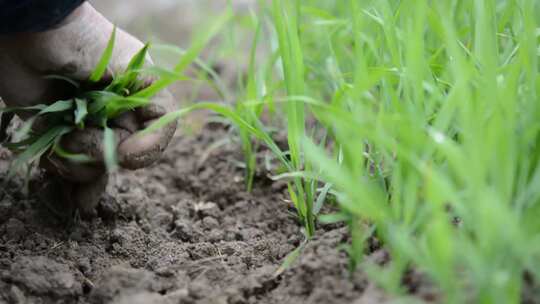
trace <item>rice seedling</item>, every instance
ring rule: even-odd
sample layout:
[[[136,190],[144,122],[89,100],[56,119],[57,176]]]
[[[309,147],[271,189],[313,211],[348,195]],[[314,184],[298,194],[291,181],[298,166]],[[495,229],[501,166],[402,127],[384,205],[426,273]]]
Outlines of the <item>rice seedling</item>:
[[[309,237],[314,233],[315,217],[329,192],[337,198],[340,213],[320,215],[320,222],[343,221],[350,229],[351,241],[348,247],[352,270],[361,265],[379,285],[394,295],[409,296],[401,281],[411,267],[426,274],[434,284],[439,301],[449,303],[518,303],[524,288],[523,274],[538,280],[538,238],[540,231],[536,219],[538,207],[538,148],[537,95],[540,89],[538,74],[539,8],[535,1],[527,0],[510,2],[493,0],[465,1],[371,1],[309,2],[274,0],[269,8],[263,5],[261,17],[268,11],[277,42],[278,83],[265,85],[284,88],[270,97],[253,94],[253,78],[247,84],[248,100],[255,98],[263,102],[280,100],[286,115],[289,151],[281,151],[256,116],[244,117],[246,102],[238,108],[213,103],[197,104],[170,115],[172,120],[195,109],[211,109],[231,119],[245,134],[250,134],[267,145],[287,170],[275,178],[290,178],[289,192]],[[363,261],[366,239],[371,236],[381,239],[391,255],[391,262],[383,267]],[[281,274],[301,252],[303,244],[285,259]],[[316,140],[313,129],[327,129],[329,141]],[[315,124],[306,124],[306,113],[317,119]]]
[[[428,275],[435,285],[442,303],[519,303],[524,287],[523,274],[528,273],[538,280],[538,238],[540,231],[535,219],[540,201],[534,189],[538,189],[538,95],[540,87],[538,75],[539,7],[536,1],[385,1],[369,1],[315,2],[301,9],[306,14],[300,43],[306,60],[316,62],[305,78],[312,91],[303,93],[316,100],[308,106],[319,122],[330,130],[332,144],[324,149],[305,136],[303,149],[306,160],[320,169],[324,180],[332,184],[341,209],[341,213],[322,217],[326,221],[345,220],[351,231],[350,257],[353,268],[363,262],[365,238],[373,233],[384,242],[392,257],[391,263],[383,267],[363,264],[373,279],[394,294],[408,296],[401,284],[404,273],[412,266]]]
[[[226,103],[206,102],[199,102],[167,115],[144,131],[151,132],[195,110],[209,110],[217,113],[227,118],[237,126],[245,157],[246,167],[246,184],[249,191],[252,187],[256,163],[253,145],[255,141],[260,142],[267,146],[280,163],[286,173],[275,177],[292,179],[288,186],[291,199],[305,228],[305,233],[308,238],[314,235],[315,229],[315,217],[313,208],[315,181],[303,174],[306,168],[301,155],[301,140],[305,134],[304,104],[293,96],[303,96],[303,64],[298,37],[295,14],[289,14],[290,4],[276,0],[273,4],[271,16],[275,22],[275,29],[279,43],[279,50],[267,60],[270,66],[274,64],[279,57],[282,61],[283,83],[292,97],[285,98],[287,117],[286,121],[288,130],[288,151],[283,151],[272,137],[267,126],[259,119],[264,105],[273,108],[271,102],[275,99],[274,92],[262,92],[267,87],[281,86],[281,80],[279,84],[266,83],[258,77],[255,67],[255,53],[261,29],[261,24],[258,20],[250,55],[250,60],[244,97],[239,99],[234,107]],[[261,74],[265,75],[272,71],[267,64]],[[320,196],[319,205],[323,203],[323,196]],[[295,7],[299,8],[299,2],[295,2]]]

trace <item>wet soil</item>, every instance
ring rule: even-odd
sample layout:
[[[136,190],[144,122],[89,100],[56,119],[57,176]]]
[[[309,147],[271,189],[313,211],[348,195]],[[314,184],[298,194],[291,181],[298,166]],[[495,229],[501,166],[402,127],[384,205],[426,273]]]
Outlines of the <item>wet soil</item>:
[[[0,200],[0,303],[271,303],[383,303],[388,299],[359,271],[351,276],[347,267],[347,255],[338,248],[348,239],[346,228],[334,226],[320,228],[315,239],[309,242],[300,256],[288,271],[275,275],[285,257],[303,242],[301,228],[288,201],[284,183],[270,182],[263,172],[259,173],[252,193],[246,193],[243,179],[242,158],[237,144],[223,141],[230,136],[223,126],[207,127],[197,135],[176,137],[162,160],[151,168],[134,172],[120,172],[112,177],[107,193],[99,204],[97,217],[89,219],[60,219],[51,214],[34,192],[25,197],[21,180],[15,180],[5,190]],[[0,179],[4,178],[10,155],[5,150],[0,150]]]

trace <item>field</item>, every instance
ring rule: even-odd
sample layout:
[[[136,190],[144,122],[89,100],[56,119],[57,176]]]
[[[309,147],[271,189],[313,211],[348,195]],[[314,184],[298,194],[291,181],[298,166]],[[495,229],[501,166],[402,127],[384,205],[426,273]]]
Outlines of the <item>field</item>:
[[[208,41],[181,82],[169,87],[179,101],[178,108],[154,128],[177,119],[181,125],[164,157],[151,167],[134,172],[122,170],[115,172],[93,218],[60,218],[50,213],[39,194],[45,181],[34,170],[27,187],[24,173],[12,178],[0,194],[0,303],[331,303],[540,303],[540,102],[540,4],[533,0],[502,0],[258,1],[127,1],[93,1],[100,11],[144,40],[152,41],[151,53],[157,65],[169,68],[199,44]],[[4,181],[14,154],[0,147],[0,182]]]

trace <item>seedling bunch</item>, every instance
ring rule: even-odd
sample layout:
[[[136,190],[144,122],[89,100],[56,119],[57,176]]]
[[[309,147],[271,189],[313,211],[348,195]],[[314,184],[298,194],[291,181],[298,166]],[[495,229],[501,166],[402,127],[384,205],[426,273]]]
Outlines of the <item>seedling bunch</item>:
[[[540,279],[539,246],[540,175],[539,78],[540,7],[537,1],[460,0],[368,1],[275,1],[271,10],[279,48],[286,105],[290,154],[294,172],[303,171],[293,183],[297,191],[291,193],[301,211],[303,198],[306,212],[313,212],[314,193],[330,192],[337,200],[341,212],[320,216],[320,222],[343,222],[350,227],[352,241],[348,248],[352,269],[361,264],[382,287],[394,294],[407,296],[401,283],[405,273],[413,268],[425,274],[433,284],[440,301],[448,303],[520,303],[525,288],[524,273],[535,282]],[[391,262],[383,267],[363,261],[366,239],[376,236],[391,254]],[[312,129],[322,127],[329,132],[326,144],[313,135]],[[316,118],[316,124],[304,125],[304,115]],[[316,178],[318,189],[307,186]]]
[[[18,155],[12,163],[8,175],[8,179],[25,166],[29,168],[38,161],[44,155],[53,153],[69,161],[82,163],[93,161],[88,155],[74,154],[63,149],[60,143],[62,137],[77,129],[82,130],[89,126],[99,127],[104,130],[103,146],[104,153],[103,158],[108,170],[113,171],[117,167],[115,135],[111,127],[111,121],[124,113],[149,104],[153,96],[176,81],[189,79],[183,74],[186,69],[196,58],[210,40],[227,21],[230,17],[230,11],[216,20],[208,30],[201,34],[196,36],[191,47],[183,52],[178,64],[172,69],[146,66],[150,44],[146,44],[142,49],[135,54],[124,71],[115,75],[110,83],[99,89],[86,89],[90,87],[99,87],[109,66],[115,45],[116,27],[113,31],[102,56],[88,80],[85,84],[78,83],[73,80],[57,75],[46,76],[64,81],[72,85],[77,91],[71,99],[57,101],[49,105],[41,104],[29,107],[0,108],[0,114],[23,113],[30,117],[14,133],[10,141],[3,144]],[[35,130],[34,123],[39,120],[47,126],[45,130]],[[148,85],[145,81],[149,76],[157,77],[157,80]]]

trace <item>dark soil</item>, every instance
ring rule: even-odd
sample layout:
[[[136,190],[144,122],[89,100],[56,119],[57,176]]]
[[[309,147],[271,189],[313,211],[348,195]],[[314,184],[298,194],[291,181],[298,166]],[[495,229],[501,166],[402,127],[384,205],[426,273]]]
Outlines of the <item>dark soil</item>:
[[[383,303],[386,299],[379,290],[369,283],[360,271],[351,276],[347,269],[348,257],[338,247],[347,240],[347,229],[336,226],[320,229],[291,268],[280,275],[275,275],[284,258],[303,241],[301,228],[287,199],[286,190],[282,183],[273,183],[260,174],[251,194],[245,191],[242,169],[238,165],[242,159],[236,144],[225,144],[216,148],[214,144],[229,135],[223,128],[206,128],[200,135],[177,137],[163,159],[151,168],[135,172],[122,172],[112,177],[108,191],[100,203],[97,216],[91,219],[60,219],[51,214],[33,193],[27,199],[22,193],[22,181],[11,183],[0,200],[0,303],[300,303]],[[4,150],[0,150],[0,180],[5,174],[10,155]]]

